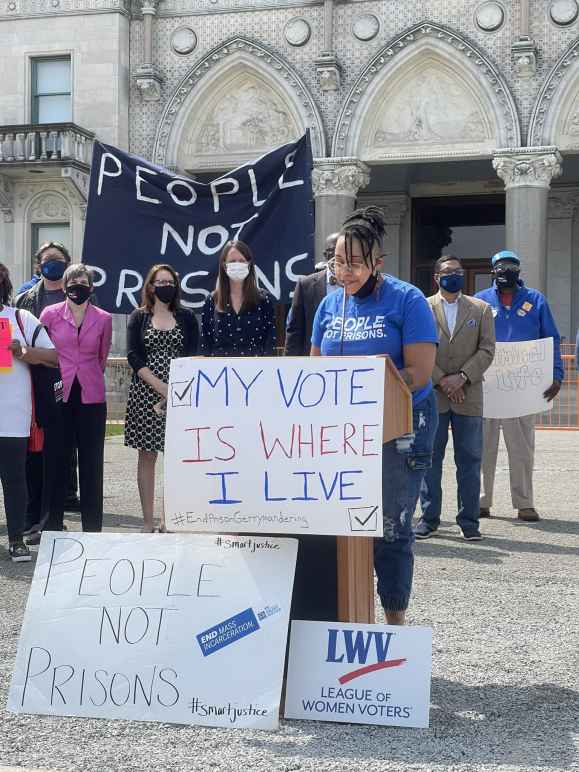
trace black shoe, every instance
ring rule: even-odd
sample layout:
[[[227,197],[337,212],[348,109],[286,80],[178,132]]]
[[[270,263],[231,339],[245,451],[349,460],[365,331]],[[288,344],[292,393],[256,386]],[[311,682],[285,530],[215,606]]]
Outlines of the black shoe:
[[[26,545],[31,546],[36,546],[40,544],[42,533],[41,531],[37,531],[27,536],[25,541]]]
[[[30,551],[23,541],[19,541],[9,545],[9,554],[12,562],[31,562],[31,555]]]
[[[26,536],[30,536],[37,533],[41,530],[40,528],[40,524],[36,523],[25,530],[22,535],[26,537]]]
[[[414,530],[415,538],[418,540],[423,540],[427,539],[435,535],[437,529],[431,529],[424,521],[419,522]]]
[[[485,507],[481,507],[480,509],[479,516],[481,518],[491,518],[491,513],[490,508]]]
[[[479,531],[473,531],[462,531],[462,535],[464,540],[469,541],[479,541],[483,538]]]
[[[80,500],[78,496],[69,496],[65,501],[64,510],[70,512],[80,512]]]

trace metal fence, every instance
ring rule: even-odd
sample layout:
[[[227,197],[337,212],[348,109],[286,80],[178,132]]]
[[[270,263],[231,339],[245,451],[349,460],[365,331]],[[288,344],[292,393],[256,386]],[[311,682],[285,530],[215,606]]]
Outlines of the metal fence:
[[[562,343],[561,350],[564,368],[564,379],[559,394],[553,401],[553,406],[551,410],[537,416],[536,428],[543,429],[579,430],[579,375],[577,371],[575,357],[575,344]]]

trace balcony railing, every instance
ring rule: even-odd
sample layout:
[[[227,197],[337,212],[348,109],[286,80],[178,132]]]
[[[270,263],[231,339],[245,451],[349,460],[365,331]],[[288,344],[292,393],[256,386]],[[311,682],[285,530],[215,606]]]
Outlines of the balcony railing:
[[[92,158],[92,149],[94,134],[72,123],[57,124],[17,125],[0,126],[0,165],[30,163],[48,163],[58,161],[74,161],[89,166]]]

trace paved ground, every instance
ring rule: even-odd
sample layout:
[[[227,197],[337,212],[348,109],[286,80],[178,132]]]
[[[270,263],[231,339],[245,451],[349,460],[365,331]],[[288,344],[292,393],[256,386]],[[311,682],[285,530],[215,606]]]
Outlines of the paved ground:
[[[361,770],[372,772],[566,772],[579,769],[579,559],[579,432],[538,432],[536,502],[545,518],[535,526],[515,521],[507,495],[507,470],[503,454],[498,463],[496,517],[483,523],[485,541],[468,544],[460,541],[454,521],[453,471],[447,467],[445,487],[449,504],[448,517],[439,537],[417,545],[415,588],[409,622],[434,627],[431,727],[428,731],[286,721],[279,732],[213,730],[169,725],[12,715],[3,710],[33,565],[13,566],[0,547],[0,595],[4,612],[0,617],[0,764],[11,768],[106,771],[126,770],[219,771]],[[107,446],[106,493],[107,527],[128,531],[140,527],[135,488],[135,458],[115,438]],[[78,519],[70,518],[69,527],[78,528]]]

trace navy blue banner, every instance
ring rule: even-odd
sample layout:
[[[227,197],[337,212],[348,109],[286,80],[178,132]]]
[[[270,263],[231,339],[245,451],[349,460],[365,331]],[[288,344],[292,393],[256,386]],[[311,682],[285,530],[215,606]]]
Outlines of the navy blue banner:
[[[254,254],[259,285],[281,303],[288,303],[298,277],[314,270],[314,219],[311,182],[312,160],[309,131],[299,141],[283,146],[207,184],[177,175],[109,145],[95,143],[83,250],[83,262],[94,268],[99,305],[110,312],[129,313],[140,304],[142,282],[152,264],[163,262],[171,264],[180,275],[183,305],[199,310],[216,283],[218,258],[223,246],[229,239],[240,239],[248,243]]]

